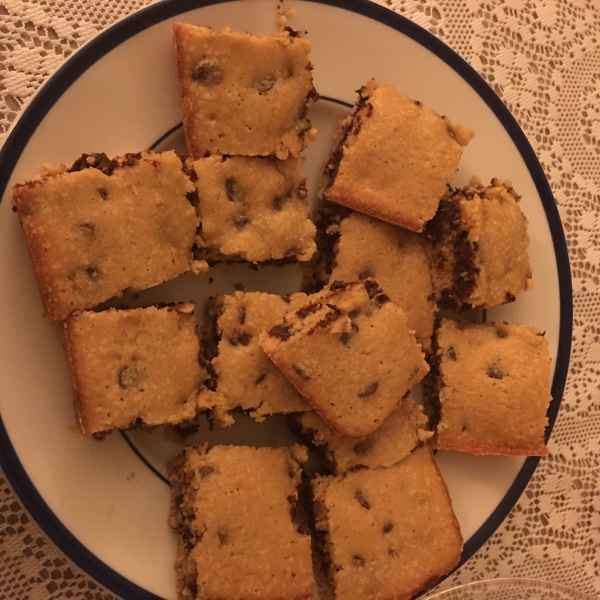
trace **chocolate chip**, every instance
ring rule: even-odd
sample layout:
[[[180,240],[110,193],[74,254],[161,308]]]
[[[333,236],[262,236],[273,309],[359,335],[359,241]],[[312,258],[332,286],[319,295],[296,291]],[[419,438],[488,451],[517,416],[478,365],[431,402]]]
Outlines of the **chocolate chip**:
[[[272,202],[272,209],[276,212],[282,211],[281,210],[284,202],[284,198],[277,196]]]
[[[196,208],[199,204],[200,199],[199,198],[198,190],[197,189],[195,190],[187,193],[186,196],[187,200]]]
[[[306,381],[310,380],[311,378],[309,375],[298,366],[294,364],[293,363],[292,367],[295,373],[301,378]]]
[[[285,79],[291,79],[294,75],[294,68],[293,64],[289,63],[287,64],[286,64],[284,68],[283,73]]]
[[[368,439],[356,443],[353,448],[353,450],[357,455],[362,456],[367,455],[371,450],[373,446],[373,442]]]
[[[284,325],[276,325],[268,332],[271,337],[276,337],[284,341],[288,340],[291,336],[291,327]]]
[[[333,281],[329,286],[330,291],[338,291],[346,289],[347,288],[349,284],[346,283],[341,281],[335,280],[337,281]]]
[[[351,332],[343,332],[340,336],[340,340],[344,345],[348,346],[350,339],[353,337]]]
[[[400,555],[400,551],[395,548],[389,548],[388,551],[388,555],[393,558],[398,558]]]
[[[103,200],[107,200],[109,196],[109,194],[108,190],[104,187],[100,187],[97,191]]]
[[[359,398],[366,398],[372,396],[377,390],[379,385],[377,381],[371,383],[363,389],[357,393]]]
[[[225,530],[220,528],[217,532],[217,536],[219,540],[220,545],[222,546],[228,543],[229,541],[229,533]]]
[[[92,223],[82,223],[78,226],[81,232],[87,239],[91,240],[95,238],[96,231],[95,230],[95,225]]]
[[[310,304],[306,306],[299,309],[296,313],[296,314],[300,319],[304,319],[305,318],[310,314],[314,312],[315,312],[321,308],[321,304]]]
[[[88,278],[93,281],[97,281],[101,279],[102,278],[102,274],[100,270],[96,267],[92,266],[89,266],[84,269],[85,274]]]
[[[135,363],[131,363],[122,367],[118,374],[118,380],[119,386],[123,389],[135,389],[139,387],[143,379],[143,374]]]
[[[249,217],[244,215],[239,215],[241,216],[237,216],[234,220],[234,225],[236,229],[241,230],[245,229],[251,221]]]
[[[360,308],[356,308],[348,312],[348,316],[350,319],[354,319],[361,313],[361,309]]]
[[[242,306],[238,308],[238,321],[240,325],[244,325],[246,320],[246,307]]]
[[[137,164],[142,157],[141,151],[137,153],[127,153],[124,155],[124,159],[123,164],[126,166],[133,166],[137,165]]]
[[[118,161],[112,160],[104,153],[96,153],[88,154],[84,153],[81,157],[74,162],[68,170],[68,172],[76,172],[84,170],[88,168],[94,168],[99,170],[106,175],[110,176],[119,165]]]
[[[390,301],[389,297],[384,293],[381,293],[376,295],[373,299],[374,302],[380,307]]]
[[[352,564],[355,566],[359,567],[363,567],[365,564],[365,560],[361,555],[357,554],[356,554],[352,556]]]
[[[510,292],[506,292],[505,297],[504,303],[510,303],[515,301],[516,299],[515,295],[511,294]]]
[[[252,338],[248,333],[244,332],[236,332],[228,338],[229,341],[232,346],[237,346],[239,345],[244,346],[248,346]]]
[[[447,351],[448,356],[454,361],[458,360],[457,359],[457,355],[455,350],[454,347],[449,347]]]
[[[383,533],[386,534],[392,531],[394,527],[393,523],[392,522],[388,522],[386,523],[385,523],[382,529]]]
[[[492,365],[487,369],[486,373],[488,377],[496,379],[503,379],[504,375],[503,371],[496,365]]]
[[[383,293],[379,286],[376,282],[371,280],[364,283],[365,288],[368,294],[370,299],[374,299],[377,295]]]
[[[236,200],[236,196],[239,196],[240,190],[238,182],[235,177],[230,176],[225,179],[224,185],[226,192],[227,198],[232,202]]]
[[[360,272],[358,276],[359,280],[369,279],[367,278],[373,277],[373,273],[370,267],[367,267]]]
[[[277,79],[274,74],[268,74],[254,81],[253,86],[261,95],[267,92],[272,89]]]
[[[307,188],[306,181],[304,181],[298,185],[296,189],[296,194],[299,199],[306,199],[308,195],[308,190]]]
[[[419,107],[422,107],[423,106],[422,102],[421,102],[417,100],[413,100],[414,104]]]
[[[219,62],[214,59],[202,59],[194,68],[192,74],[192,79],[198,84],[207,87],[213,87],[222,83],[224,76],[224,71]]]
[[[497,328],[496,331],[496,336],[499,338],[504,338],[508,337],[508,331],[504,329]]]
[[[359,503],[361,506],[367,510],[371,510],[371,506],[370,504],[366,499],[362,491],[360,490],[356,490],[355,494],[355,498]]]
[[[205,465],[200,468],[199,474],[200,473],[200,478],[204,479],[208,477],[214,473],[215,472],[215,468],[213,466],[209,465]]]
[[[256,379],[255,384],[257,384],[257,385],[263,382],[265,379],[267,375],[266,373],[263,373]]]

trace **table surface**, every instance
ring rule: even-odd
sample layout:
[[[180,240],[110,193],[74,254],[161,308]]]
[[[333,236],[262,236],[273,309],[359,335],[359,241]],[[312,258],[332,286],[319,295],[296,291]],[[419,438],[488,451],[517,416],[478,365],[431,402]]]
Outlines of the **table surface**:
[[[571,263],[574,297],[574,325],[571,364],[563,402],[549,445],[550,454],[543,459],[522,497],[500,528],[472,559],[439,586],[441,590],[462,583],[495,577],[528,577],[555,581],[600,598],[600,196],[600,10],[592,0],[376,0],[432,32],[466,59],[494,89],[517,119],[536,152],[552,188],[565,229]],[[153,0],[0,0],[0,144],[31,95],[77,48],[117,20],[146,5]],[[26,513],[0,472],[0,599],[56,600],[69,598],[110,599],[115,597],[94,582],[58,550]]]

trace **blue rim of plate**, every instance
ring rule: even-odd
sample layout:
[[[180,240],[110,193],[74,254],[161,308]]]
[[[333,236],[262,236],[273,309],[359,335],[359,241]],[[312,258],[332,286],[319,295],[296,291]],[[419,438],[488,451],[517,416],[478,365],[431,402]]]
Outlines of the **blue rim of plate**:
[[[535,152],[514,118],[498,96],[468,63],[436,37],[404,17],[369,0],[304,0],[349,11],[379,22],[405,35],[431,51],[465,80],[485,102],[507,131],[525,163],[540,196],[552,236],[559,282],[560,319],[557,361],[551,389],[553,399],[548,412],[548,423],[545,436],[548,440],[557,416],[567,377],[571,345],[573,311],[571,278],[566,242],[555,200]],[[115,47],[157,23],[195,9],[229,2],[234,0],[164,0],[147,7],[116,23],[81,48],[58,69],[39,90],[14,126],[0,153],[0,199],[4,196],[9,179],[26,145],[48,112],[64,93],[87,69]],[[113,593],[131,600],[162,600],[158,596],[133,583],[101,561],[74,537],[50,509],[29,478],[16,453],[0,415],[0,463],[10,484],[28,512],[53,542],[87,574]],[[484,544],[504,520],[521,495],[539,463],[539,457],[529,457],[502,500],[484,524],[466,541],[458,568]]]

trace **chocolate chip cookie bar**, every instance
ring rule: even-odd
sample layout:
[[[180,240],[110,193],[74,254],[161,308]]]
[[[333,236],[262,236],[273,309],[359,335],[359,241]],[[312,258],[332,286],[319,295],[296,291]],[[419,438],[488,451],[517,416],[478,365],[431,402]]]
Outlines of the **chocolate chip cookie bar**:
[[[236,407],[249,412],[255,419],[260,420],[270,414],[299,412],[307,410],[311,407],[267,356],[259,345],[259,335],[273,327],[287,312],[296,310],[306,303],[307,295],[300,293],[283,296],[258,292],[238,292],[234,294],[221,296],[212,299],[208,310],[211,322],[210,331],[209,353],[212,357],[211,364],[215,379],[214,386],[218,396],[215,408],[215,416],[225,423],[232,419],[227,414]]]
[[[16,185],[14,189],[14,205],[21,221],[31,253],[46,315],[52,319],[63,320],[76,310],[89,309],[127,289],[140,290],[162,283],[190,270],[198,273],[207,270],[206,262],[194,263],[192,253],[198,222],[195,210],[186,195],[195,192],[193,184],[183,172],[181,160],[171,151],[160,154],[146,151],[114,158],[101,154],[85,154],[71,165],[55,167],[48,165],[39,177]]]
[[[315,250],[315,226],[310,218],[307,196],[306,179],[302,171],[302,158],[290,158],[285,160],[263,157],[242,157],[210,156],[196,161],[188,161],[187,168],[196,187],[198,200],[196,206],[201,225],[201,231],[198,242],[199,250],[198,256],[210,260],[232,261],[239,260],[258,263],[270,261],[288,262],[310,260]]]
[[[82,431],[85,435],[98,434],[117,429],[127,429],[136,425],[153,426],[164,424],[177,424],[193,418],[199,410],[211,408],[203,404],[204,383],[208,376],[196,330],[197,323],[193,313],[194,304],[186,303],[162,308],[153,307],[121,310],[111,309],[100,312],[85,311],[71,316],[63,323],[64,343],[69,364],[74,393],[75,412]]]
[[[313,296],[302,306],[259,337],[260,346],[295,387],[310,403],[324,420],[337,432],[352,438],[363,439],[375,431],[398,405],[408,390],[422,379],[429,369],[419,345],[408,326],[406,314],[383,293],[374,280],[368,279],[363,282],[349,283],[333,282],[323,293]]]
[[[313,445],[324,448],[327,458],[337,475],[358,468],[374,468],[384,466],[391,466],[407,456],[421,442],[430,438],[433,434],[425,429],[428,419],[423,413],[421,406],[415,404],[412,396],[409,392],[403,399],[401,403],[375,432],[363,440],[357,441],[340,435],[331,429],[315,411],[308,411],[297,416],[296,420],[304,437]]]
[[[546,414],[551,400],[550,387],[550,360],[547,341],[543,334],[531,327],[498,323],[483,324],[443,319],[435,334],[437,349],[435,371],[436,390],[433,398],[434,406],[440,414],[437,429],[437,448],[457,450],[474,454],[543,456],[547,454],[544,437],[547,420]]]
[[[441,201],[438,213],[426,228],[427,247],[431,262],[434,293],[438,307],[458,311],[476,307],[485,308],[514,301],[518,294],[534,287],[528,254],[529,238],[527,231],[527,221],[518,204],[520,197],[509,182],[493,179],[489,186],[484,186],[477,178],[473,178],[464,189],[449,191]]]
[[[176,567],[180,600],[231,600],[243,598],[266,600],[307,600],[313,598],[313,579],[310,537],[299,532],[293,518],[298,497],[297,488],[301,478],[300,464],[307,459],[306,449],[299,446],[291,448],[255,448],[240,446],[207,446],[200,448],[188,448],[170,464],[170,480],[172,488],[172,501],[169,523],[179,534],[179,547]]]
[[[336,477],[319,477],[312,482],[316,528],[323,547],[328,578],[324,585],[323,596],[337,600],[354,600],[358,598],[374,598],[407,600],[420,591],[431,588],[439,578],[449,572],[459,561],[462,549],[462,538],[446,487],[437,468],[430,448],[426,445],[414,450],[410,456],[393,466],[359,470]]]
[[[191,157],[196,160],[208,153],[252,156],[257,155],[271,155],[282,159],[299,154],[316,134],[307,117],[308,108],[318,96],[313,86],[312,67],[309,60],[310,44],[301,33],[286,27],[275,35],[261,36],[235,32],[227,28],[218,31],[208,28],[179,23],[174,24],[174,37],[185,135]]]
[[[406,313],[409,325],[426,354],[430,353],[435,311],[435,304],[432,299],[432,288],[429,263],[422,236],[360,213],[344,210],[326,209],[318,223],[320,228],[316,281],[323,284],[329,281],[357,281],[370,277],[375,279],[392,301],[400,306]]]
[[[454,125],[445,117],[441,117],[432,109],[408,98],[391,85],[379,84],[373,79],[359,90],[359,97],[353,109],[341,123],[334,139],[334,146],[320,182],[320,196],[326,199],[410,230],[421,232],[424,226],[434,215],[448,183],[455,174],[464,148],[473,137],[473,131],[461,125]]]

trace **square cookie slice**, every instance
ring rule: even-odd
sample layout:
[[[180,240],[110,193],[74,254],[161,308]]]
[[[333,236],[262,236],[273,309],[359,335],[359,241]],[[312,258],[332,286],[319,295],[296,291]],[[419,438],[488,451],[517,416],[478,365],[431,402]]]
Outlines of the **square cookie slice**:
[[[424,446],[414,450],[410,456],[393,466],[359,470],[337,477],[320,477],[312,482],[316,528],[322,543],[328,569],[324,596],[338,600],[355,600],[359,598],[377,598],[383,600],[407,600],[417,593],[433,586],[438,578],[448,573],[459,561],[462,549],[462,538],[446,487],[437,468],[430,447]]]
[[[259,335],[273,327],[287,312],[296,310],[306,303],[307,295],[300,293],[282,296],[260,292],[237,292],[232,295],[219,296],[211,300],[208,311],[211,322],[210,329],[210,339],[206,343],[212,357],[211,363],[215,381],[215,389],[218,398],[214,412],[215,416],[224,423],[233,422],[228,412],[236,408],[248,411],[256,420],[263,420],[266,415],[301,412],[311,408],[302,396],[272,362],[259,345]]]
[[[127,289],[142,290],[174,278],[179,274],[192,270],[199,273],[207,269],[206,263],[193,263],[192,253],[198,221],[194,208],[186,196],[196,189],[183,171],[180,159],[171,151],[160,154],[146,151],[110,159],[104,154],[85,154],[71,165],[47,166],[41,176],[14,186],[14,203],[25,232],[47,316],[61,321],[77,310],[92,308]]]
[[[388,297],[406,312],[409,325],[427,355],[431,349],[431,340],[434,324],[435,304],[432,299],[432,288],[429,261],[422,236],[360,213],[340,209],[326,209],[319,221],[319,250],[315,277],[317,284],[332,281],[358,281],[370,277],[376,280]]]
[[[550,361],[547,339],[537,330],[523,325],[483,324],[443,319],[435,335],[437,350],[435,373],[436,391],[433,400],[439,414],[439,423],[437,429],[437,448],[456,450],[473,454],[512,455],[547,455],[544,436],[547,419],[546,414],[551,400],[550,387]]]
[[[193,418],[200,409],[209,407],[203,404],[204,383],[208,376],[197,332],[197,322],[193,314],[194,304],[188,303],[162,308],[153,307],[122,310],[111,309],[100,312],[83,312],[72,316],[64,322],[64,341],[73,384],[75,410],[82,432],[86,435],[97,434],[113,430],[130,428],[138,424],[153,426],[164,424],[177,424]]]
[[[301,476],[300,463],[307,460],[306,449],[299,446],[291,448],[255,448],[240,446],[206,446],[202,448],[188,448],[170,464],[170,480],[172,488],[172,502],[169,523],[179,534],[179,546],[176,566],[179,600],[237,600],[241,599],[268,600],[312,600],[314,587],[311,556],[311,538],[299,532],[292,518],[298,497],[297,489]]]
[[[275,158],[253,157],[225,157],[217,155],[187,162],[188,170],[197,190],[197,213],[201,222],[201,230],[197,243],[199,248],[197,256],[210,261],[246,261],[254,263],[308,261],[315,251],[315,226],[310,218],[307,196],[306,179],[302,170],[302,158],[291,158],[284,161]]]
[[[508,181],[492,180],[490,186],[485,186],[476,178],[472,178],[466,188],[448,192],[441,201],[439,211],[426,228],[427,247],[431,262],[434,296],[440,308],[458,311],[478,307],[486,308],[514,301],[518,294],[534,287],[528,254],[529,238],[527,231],[527,221],[518,204],[520,197]]]
[[[329,425],[339,433],[357,439],[363,439],[380,427],[411,387],[420,381],[429,370],[420,347],[408,325],[406,314],[383,293],[374,280],[368,279],[363,282],[349,284],[334,282],[322,294],[311,297],[308,303],[285,317],[281,322],[259,337],[259,344],[283,373]]]
[[[452,125],[448,119],[440,116],[432,109],[412,100],[390,85],[380,85],[373,79],[359,90],[358,100],[349,115],[341,122],[334,139],[334,147],[320,182],[320,195],[326,199],[416,232],[421,232],[426,222],[434,216],[449,181],[454,177],[464,148],[475,134],[471,130],[461,125]]]
[[[315,411],[309,411],[297,416],[296,420],[304,437],[311,443],[324,449],[328,460],[337,474],[363,467],[374,468],[382,466],[391,466],[407,456],[421,442],[430,438],[433,434],[425,429],[428,419],[423,413],[421,406],[415,405],[412,395],[408,393],[400,404],[374,433],[363,440],[357,441],[340,435],[330,428]]]
[[[271,155],[283,159],[289,156],[297,156],[314,137],[316,133],[306,116],[308,108],[318,96],[313,86],[312,67],[309,60],[310,42],[303,37],[303,33],[286,28],[273,35],[261,36],[235,32],[227,28],[218,31],[208,28],[179,23],[174,24],[174,36],[184,128],[189,152],[194,160],[207,154],[254,155]]]

